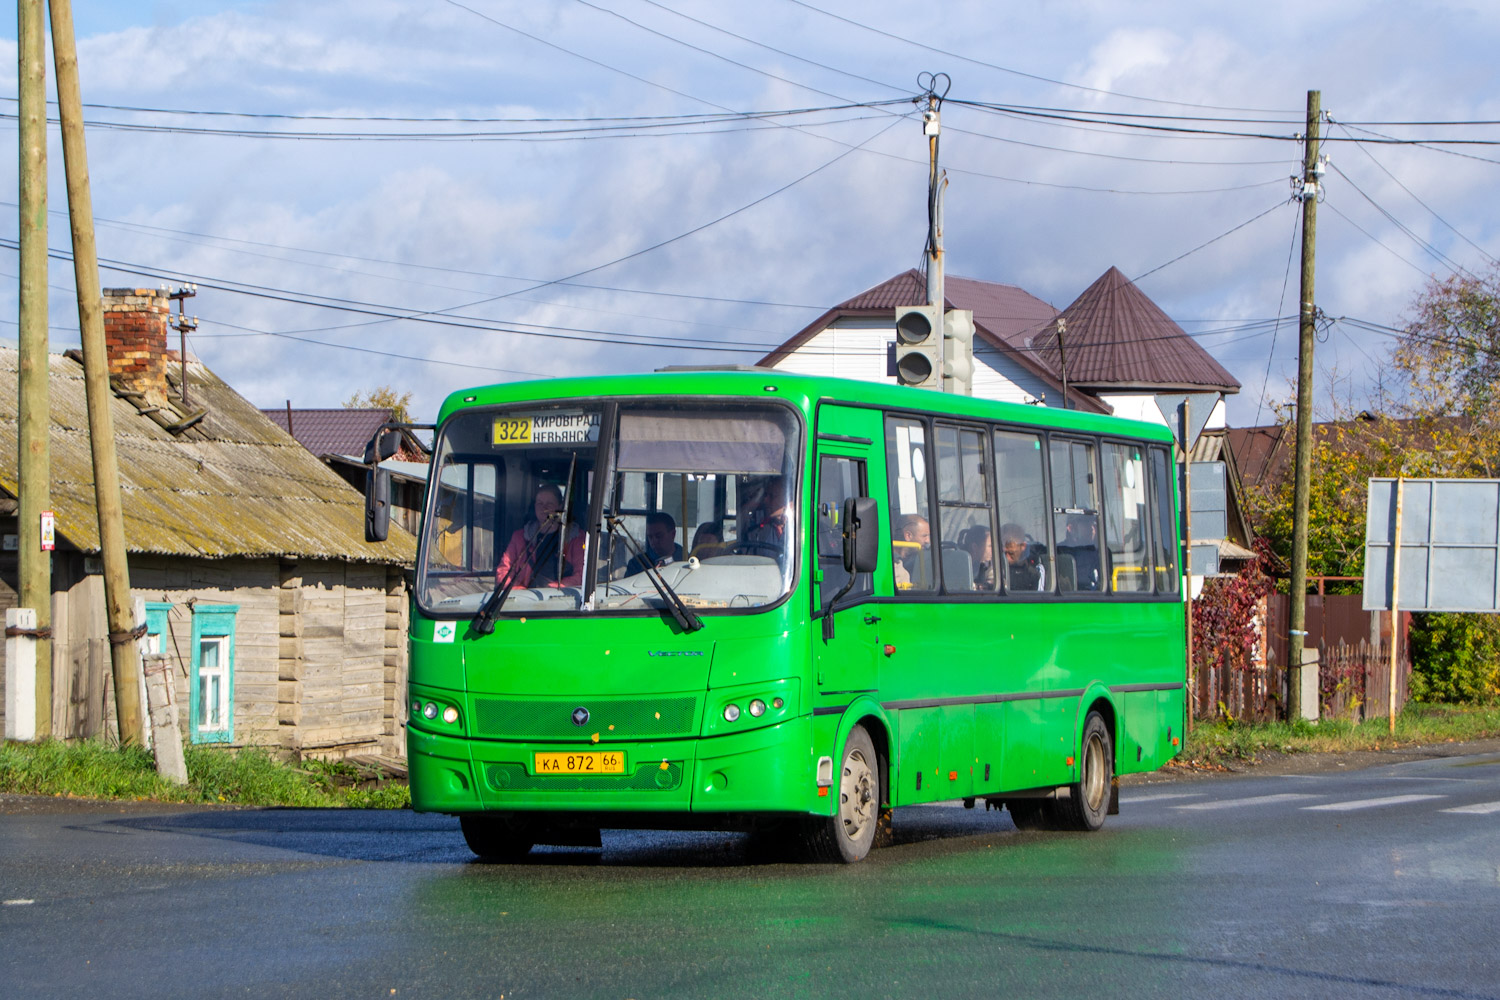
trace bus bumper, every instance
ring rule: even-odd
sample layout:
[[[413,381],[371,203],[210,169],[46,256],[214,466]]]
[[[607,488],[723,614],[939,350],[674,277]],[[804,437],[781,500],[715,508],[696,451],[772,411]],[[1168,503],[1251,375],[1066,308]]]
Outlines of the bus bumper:
[[[773,726],[727,736],[631,744],[611,744],[603,748],[624,753],[627,771],[620,775],[536,775],[529,763],[537,752],[579,750],[577,744],[519,743],[465,739],[408,729],[408,761],[413,809],[420,812],[462,813],[484,811],[719,813],[758,812],[827,812],[829,799],[817,797],[810,717],[801,717]]]

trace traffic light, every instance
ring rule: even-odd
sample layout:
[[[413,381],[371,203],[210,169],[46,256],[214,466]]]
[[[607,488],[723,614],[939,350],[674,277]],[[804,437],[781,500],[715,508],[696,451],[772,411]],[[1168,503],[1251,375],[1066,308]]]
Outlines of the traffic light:
[[[940,308],[930,305],[896,307],[895,313],[897,341],[896,346],[896,368],[898,382],[903,385],[940,390],[942,382],[942,359],[943,339],[940,329]]]
[[[950,309],[943,316],[943,391],[956,394],[972,395],[972,383],[974,371],[973,348],[975,325],[972,310]]]

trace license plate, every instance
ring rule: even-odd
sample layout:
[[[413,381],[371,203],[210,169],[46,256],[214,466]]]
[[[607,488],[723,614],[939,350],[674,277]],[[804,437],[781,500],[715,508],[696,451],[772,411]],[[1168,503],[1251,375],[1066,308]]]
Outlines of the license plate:
[[[626,771],[623,752],[612,751],[568,752],[539,752],[534,754],[534,770],[536,774],[622,774]]]

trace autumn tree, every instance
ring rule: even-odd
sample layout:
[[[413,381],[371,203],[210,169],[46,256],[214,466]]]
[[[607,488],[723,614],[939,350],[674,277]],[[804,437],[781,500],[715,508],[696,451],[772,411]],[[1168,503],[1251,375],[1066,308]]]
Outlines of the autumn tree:
[[[356,392],[342,404],[344,408],[365,408],[386,409],[391,411],[391,419],[396,422],[411,423],[409,408],[413,392],[398,393],[392,386],[383,385],[366,392]]]
[[[1310,575],[1362,576],[1368,479],[1391,477],[1494,477],[1500,469],[1500,280],[1499,265],[1485,275],[1433,279],[1413,303],[1409,319],[1391,354],[1396,402],[1391,413],[1368,413],[1349,401],[1332,401],[1333,419],[1315,427],[1309,495],[1308,571]],[[1288,559],[1292,536],[1293,480],[1290,475],[1270,478],[1263,489],[1249,498],[1252,517],[1277,554]],[[1285,406],[1278,413],[1288,424],[1293,413]]]

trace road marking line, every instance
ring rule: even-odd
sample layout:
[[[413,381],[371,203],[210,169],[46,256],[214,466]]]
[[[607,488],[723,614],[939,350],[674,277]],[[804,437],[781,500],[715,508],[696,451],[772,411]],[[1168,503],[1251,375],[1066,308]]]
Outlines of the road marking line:
[[[1441,810],[1441,812],[1448,813],[1473,814],[1484,815],[1500,812],[1500,801],[1495,802],[1479,803],[1466,806],[1456,807]]]
[[[1139,796],[1121,796],[1121,802],[1130,804],[1198,797],[1206,793],[1159,793]]]
[[[1246,798],[1181,805],[1172,808],[1183,810],[1208,810],[1237,807],[1251,805],[1259,805],[1293,801],[1316,797],[1315,795],[1299,793],[1279,793]]]
[[[0,905],[9,906],[32,905],[36,901],[33,899],[8,899],[0,903]]]
[[[1437,799],[1446,796],[1423,794],[1410,794],[1325,804],[1302,807],[1309,811],[1351,811]]]

